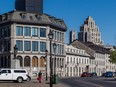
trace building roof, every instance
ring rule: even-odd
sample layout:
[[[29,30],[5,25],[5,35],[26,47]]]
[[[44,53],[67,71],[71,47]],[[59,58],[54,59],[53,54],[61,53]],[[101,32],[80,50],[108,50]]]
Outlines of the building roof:
[[[94,56],[95,51],[81,42],[77,40],[76,40],[72,42],[71,45],[79,49],[81,49],[85,50],[86,53],[89,54],[91,59],[92,59],[96,58]]]
[[[79,49],[71,45],[66,45],[66,50],[65,48],[66,54],[70,55],[81,56],[90,57],[90,55],[86,53],[86,51],[82,49]]]
[[[5,25],[7,23],[11,23],[12,22],[13,23],[26,24],[30,25],[28,24],[33,25],[41,25],[50,26],[50,27],[58,29],[62,31],[66,31],[67,29],[67,27],[64,21],[65,20],[60,19],[50,15],[46,14],[40,14],[31,12],[19,11],[13,10],[15,11],[8,12],[1,15],[0,16],[0,25]],[[25,16],[25,18],[22,17]]]
[[[84,44],[94,50],[99,53],[108,54],[110,51],[107,49],[102,45],[98,45],[94,44],[91,42],[84,42]]]
[[[71,45],[80,49],[82,49],[86,51],[91,57],[92,58],[94,58],[94,54],[97,53],[105,54],[109,54],[111,52],[109,50],[100,45],[93,44],[92,42],[81,42],[77,40],[76,40],[72,42]]]

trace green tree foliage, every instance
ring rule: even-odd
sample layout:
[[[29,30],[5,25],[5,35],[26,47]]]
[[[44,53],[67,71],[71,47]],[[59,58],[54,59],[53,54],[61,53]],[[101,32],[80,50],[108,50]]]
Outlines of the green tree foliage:
[[[110,60],[108,60],[112,63],[116,64],[116,51],[113,51],[111,52],[109,58],[110,56]]]

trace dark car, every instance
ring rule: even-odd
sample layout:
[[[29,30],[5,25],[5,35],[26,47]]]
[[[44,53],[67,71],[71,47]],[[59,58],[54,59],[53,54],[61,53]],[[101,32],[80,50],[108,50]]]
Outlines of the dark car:
[[[97,73],[95,72],[91,72],[93,73],[90,73],[91,78],[92,77],[97,76]]]
[[[102,73],[102,75],[100,76],[105,77],[106,73]]]
[[[106,71],[105,77],[113,77],[113,72],[109,71],[107,73]]]
[[[81,75],[81,77],[90,77],[90,73],[86,72],[83,72]]]
[[[30,81],[31,79],[32,78],[28,75],[27,74],[28,79],[27,77],[27,81]]]

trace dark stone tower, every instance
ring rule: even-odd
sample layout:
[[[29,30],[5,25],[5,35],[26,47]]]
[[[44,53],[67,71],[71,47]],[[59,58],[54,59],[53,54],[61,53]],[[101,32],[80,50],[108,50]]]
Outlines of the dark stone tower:
[[[43,13],[43,0],[16,0],[15,3],[15,9],[21,11],[32,12],[39,13]]]

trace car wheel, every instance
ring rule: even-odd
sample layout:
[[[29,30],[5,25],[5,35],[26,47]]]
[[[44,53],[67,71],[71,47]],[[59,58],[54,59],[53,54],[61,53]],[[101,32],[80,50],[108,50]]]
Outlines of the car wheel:
[[[18,77],[17,80],[18,83],[22,83],[23,81],[22,77]]]

